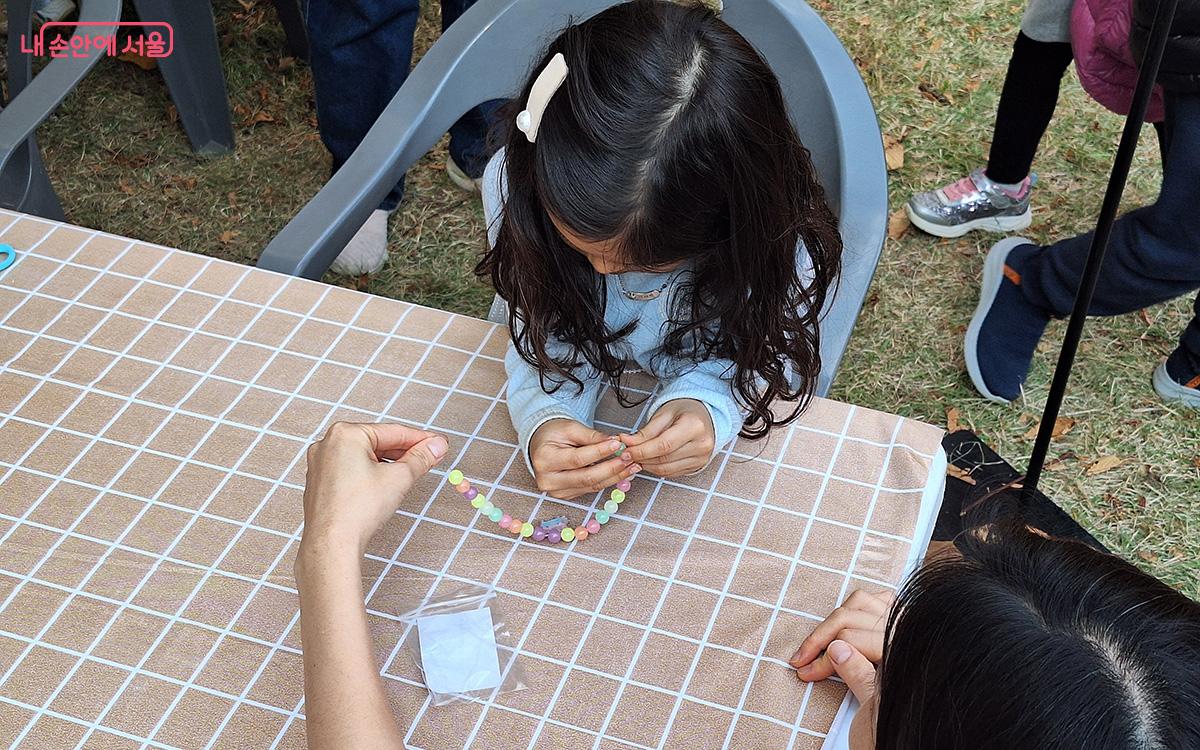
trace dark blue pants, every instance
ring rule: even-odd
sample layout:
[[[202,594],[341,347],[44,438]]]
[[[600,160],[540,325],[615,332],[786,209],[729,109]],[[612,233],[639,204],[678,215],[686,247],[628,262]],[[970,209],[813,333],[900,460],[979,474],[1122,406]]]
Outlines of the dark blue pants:
[[[1134,311],[1200,289],[1200,94],[1167,95],[1166,137],[1167,149],[1164,177],[1159,197],[1154,204],[1130,212],[1116,221],[1089,313],[1095,315],[1115,315]],[[1069,316],[1093,235],[1089,233],[1052,244],[1030,259],[1022,275],[1021,287],[1032,303],[1059,316]],[[1200,373],[1200,297],[1195,302],[1195,316],[1183,333],[1172,363],[1189,373]]]
[[[343,165],[404,82],[412,66],[413,38],[419,12],[419,0],[307,0],[305,11],[319,127],[322,140],[332,155],[334,173]],[[489,116],[499,102],[490,102],[468,112],[451,127],[450,153],[455,162],[472,177],[481,177],[487,160],[486,137]],[[473,4],[474,0],[441,0],[443,32]],[[403,180],[399,181],[379,207],[393,211],[403,196]]]

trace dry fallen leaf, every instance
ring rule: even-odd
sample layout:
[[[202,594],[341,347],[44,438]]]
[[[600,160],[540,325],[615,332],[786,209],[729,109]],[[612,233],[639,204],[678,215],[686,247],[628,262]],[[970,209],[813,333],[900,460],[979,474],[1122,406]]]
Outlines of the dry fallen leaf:
[[[912,225],[905,209],[900,209],[889,216],[887,233],[889,238],[896,240],[900,239]]]
[[[960,421],[959,423],[960,413],[956,407],[951,407],[946,412],[946,431],[952,433],[958,431],[960,428]]]
[[[975,479],[970,474],[970,473],[952,464],[948,464],[946,472],[948,476],[958,479],[968,484],[973,486],[977,484]]]
[[[1146,309],[1144,308],[1139,311],[1139,316],[1143,323],[1148,327],[1152,325],[1152,320],[1149,315]]]
[[[884,134],[883,139],[885,156],[885,160],[887,171],[894,171],[903,167],[904,163],[904,147],[902,141],[889,134]]]
[[[141,55],[131,52],[125,52],[118,55],[116,59],[131,63],[142,69],[147,71],[152,70],[157,66],[156,60],[152,58]]]
[[[1090,465],[1085,472],[1087,476],[1094,476],[1102,474],[1115,468],[1123,463],[1123,459],[1115,456],[1103,456]]]
[[[228,244],[232,242],[241,233],[233,230],[226,230],[219,235],[218,239],[223,244]]]
[[[1055,421],[1052,433],[1052,438],[1058,438],[1068,433],[1076,425],[1076,420],[1068,417],[1058,417]],[[1040,426],[1040,422],[1029,429],[1024,435],[1024,439],[1036,439]]]
[[[1157,555],[1152,552],[1146,550],[1142,550],[1137,553],[1139,558],[1146,562],[1154,564],[1158,563],[1160,559]]]
[[[1200,456],[1198,456],[1193,459],[1193,464],[1196,468],[1200,468]]]

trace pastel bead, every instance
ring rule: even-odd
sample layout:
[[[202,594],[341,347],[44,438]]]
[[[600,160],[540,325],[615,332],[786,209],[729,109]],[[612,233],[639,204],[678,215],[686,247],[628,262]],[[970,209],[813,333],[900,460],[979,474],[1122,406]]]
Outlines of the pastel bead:
[[[622,455],[625,451],[626,447],[624,443],[619,443],[619,447],[614,454],[614,456],[618,457]]]
[[[598,524],[602,525],[607,524],[610,518],[610,514],[606,511],[600,510],[595,513],[594,519]]]
[[[561,541],[561,537],[560,533],[556,531],[548,532],[547,541],[552,544],[556,544]]]
[[[532,535],[533,541],[540,542],[547,540],[547,532],[539,527],[535,527]]]
[[[455,485],[455,490],[462,494],[466,493],[472,488],[468,480],[464,479],[461,483]]]
[[[594,519],[589,519],[585,525],[586,530],[591,534],[597,533],[600,529],[600,525],[598,521]]]
[[[617,483],[616,488],[622,492],[629,492],[632,486],[631,481],[627,479],[621,481]]]
[[[520,533],[521,537],[528,538],[535,535],[535,529],[531,523],[527,522],[521,525]]]
[[[589,532],[585,526],[581,525],[574,530],[576,540],[581,541],[585,540],[589,536]]]
[[[615,501],[610,499],[604,503],[604,509],[609,513],[615,513],[618,509],[618,503]]]
[[[512,517],[507,514],[502,514],[499,520],[499,524],[506,529],[510,526],[512,521]]]
[[[560,537],[563,542],[572,542],[575,538],[575,533],[573,529],[569,527],[562,529]]]
[[[468,500],[473,500],[479,495],[479,491],[475,487],[471,487],[464,493],[464,497]]]
[[[515,534],[520,534],[525,522],[519,519],[513,519],[508,527],[511,532]]]
[[[494,509],[494,505],[490,501],[486,501],[480,506],[480,510],[484,513],[490,515],[491,511]]]
[[[624,500],[626,496],[624,492],[619,489],[615,489],[611,491],[610,496],[611,500],[619,504]]]
[[[463,473],[459,470],[455,469],[450,472],[447,477],[448,482],[452,485],[458,485],[463,482],[465,478]]]
[[[488,512],[488,518],[494,522],[500,522],[504,514],[500,508],[492,506],[494,507]]]
[[[470,501],[473,508],[480,509],[488,502],[485,496],[478,494]]]

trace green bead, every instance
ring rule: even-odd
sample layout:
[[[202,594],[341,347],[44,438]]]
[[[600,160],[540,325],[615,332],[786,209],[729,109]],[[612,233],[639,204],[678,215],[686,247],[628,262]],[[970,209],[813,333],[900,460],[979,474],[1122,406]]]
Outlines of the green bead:
[[[610,494],[611,500],[619,504],[624,500],[626,496],[624,492],[619,489],[613,489]]]
[[[534,532],[534,528],[532,524],[527,522],[522,525],[520,533],[521,537],[528,538],[532,536]]]
[[[494,509],[494,505],[489,501],[485,501],[479,509],[485,514],[489,514]]]
[[[495,522],[499,522],[504,514],[501,508],[493,506],[491,510],[487,512],[491,521]]]
[[[452,485],[459,485],[465,478],[463,474],[460,470],[455,469],[450,472],[447,477],[447,481]]]
[[[613,456],[620,457],[624,452],[626,448],[624,443],[620,443],[618,448]]]
[[[575,533],[573,529],[569,527],[567,527],[561,530],[560,537],[563,542],[572,542],[575,538]]]
[[[604,508],[609,514],[617,512],[618,508],[618,503],[612,500],[607,500],[604,505]]]
[[[478,495],[472,500],[470,502],[473,508],[480,509],[488,502],[486,497],[483,494]]]
[[[609,512],[603,511],[597,511],[594,516],[597,522],[602,525],[607,524],[610,518]]]

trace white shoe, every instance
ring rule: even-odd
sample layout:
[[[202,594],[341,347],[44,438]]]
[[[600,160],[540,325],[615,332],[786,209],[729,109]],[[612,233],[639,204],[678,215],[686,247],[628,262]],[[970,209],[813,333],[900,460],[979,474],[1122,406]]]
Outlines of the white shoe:
[[[389,212],[376,208],[329,267],[336,274],[351,276],[359,276],[378,272],[384,265],[388,257],[387,234]]]
[[[481,192],[482,178],[471,178],[448,154],[445,169],[447,175],[452,182],[466,192],[475,193]]]

